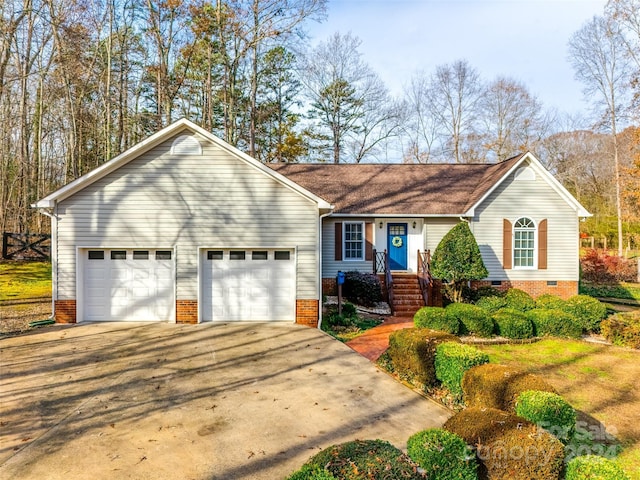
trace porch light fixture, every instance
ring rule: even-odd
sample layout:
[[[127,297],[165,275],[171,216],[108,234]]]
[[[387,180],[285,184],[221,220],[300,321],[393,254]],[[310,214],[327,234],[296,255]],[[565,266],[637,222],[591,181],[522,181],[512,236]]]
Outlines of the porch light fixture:
[[[413,226],[412,224],[414,230],[416,227],[416,221],[413,221]]]
[[[379,226],[380,229],[384,228],[383,227],[383,223],[384,222],[380,221]]]

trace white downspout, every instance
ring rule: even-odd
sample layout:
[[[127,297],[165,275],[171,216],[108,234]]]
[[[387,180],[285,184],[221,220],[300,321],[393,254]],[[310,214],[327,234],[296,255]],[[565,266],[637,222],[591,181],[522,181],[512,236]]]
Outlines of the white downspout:
[[[323,297],[322,288],[322,264],[323,260],[322,256],[323,248],[323,244],[322,240],[323,234],[323,219],[333,214],[332,210],[331,212],[320,215],[318,225],[319,239],[318,246],[319,244],[318,261],[318,297],[319,303],[318,320],[318,324],[317,328],[321,330],[322,321],[323,317],[322,316],[322,295]],[[331,208],[333,209],[333,205]]]
[[[57,296],[57,219],[55,214],[48,211],[44,208],[38,208],[34,203],[30,206],[37,209],[39,213],[43,214],[51,219],[51,243],[50,252],[52,267],[52,287],[51,312],[50,319],[55,319],[55,300]],[[54,212],[56,207],[50,208]]]

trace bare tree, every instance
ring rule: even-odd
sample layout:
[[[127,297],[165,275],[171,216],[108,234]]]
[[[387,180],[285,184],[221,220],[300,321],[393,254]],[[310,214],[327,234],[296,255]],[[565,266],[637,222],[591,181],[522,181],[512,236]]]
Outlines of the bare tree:
[[[439,134],[438,130],[439,124],[436,118],[432,113],[434,109],[430,89],[430,77],[424,72],[417,72],[410,80],[404,91],[405,98],[403,132],[408,139],[408,144],[403,153],[404,161],[412,163],[429,163],[432,159],[432,153]]]
[[[525,85],[515,80],[504,77],[499,77],[487,86],[484,94],[479,104],[481,110],[483,146],[487,151],[487,158],[494,161],[502,161],[520,152],[532,150],[534,145],[542,139],[546,132],[546,123],[541,104],[528,90]]]
[[[471,137],[477,133],[475,129],[478,112],[478,105],[483,93],[482,83],[479,74],[464,60],[459,60],[450,65],[442,65],[437,67],[435,72],[432,76],[430,84],[432,114],[433,114],[446,134],[447,138],[443,144],[445,148],[445,155],[452,157],[455,163],[466,163],[475,159],[465,156],[463,143],[466,137]]]
[[[599,116],[599,124],[610,133],[612,141],[611,151],[615,170],[616,202],[616,211],[618,235],[618,253],[621,257],[623,250],[623,241],[620,168],[618,138],[618,123],[622,115],[629,78],[629,68],[623,57],[625,46],[617,24],[611,20],[596,16],[573,34],[569,42],[569,58],[574,69],[576,78],[583,83],[585,95],[594,107],[594,113]]]

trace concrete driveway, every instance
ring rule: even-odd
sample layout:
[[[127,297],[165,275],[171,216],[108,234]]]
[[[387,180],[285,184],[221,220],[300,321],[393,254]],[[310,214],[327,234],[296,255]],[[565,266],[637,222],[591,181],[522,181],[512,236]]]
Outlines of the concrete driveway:
[[[318,330],[290,324],[241,324],[193,325],[111,323],[50,327],[25,335],[0,339],[0,479],[207,479],[283,479],[323,447],[353,439],[385,439],[404,450],[408,436],[420,430],[441,425],[451,413],[400,384],[352,350]]]

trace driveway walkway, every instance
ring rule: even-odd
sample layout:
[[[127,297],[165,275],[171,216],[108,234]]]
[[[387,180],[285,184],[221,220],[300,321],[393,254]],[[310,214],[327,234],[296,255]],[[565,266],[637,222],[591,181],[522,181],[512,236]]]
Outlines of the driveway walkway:
[[[404,449],[408,437],[419,430],[441,425],[451,413],[400,384],[351,349],[318,330],[290,324],[246,324],[190,325],[109,323],[48,327],[26,335],[0,339],[0,478],[13,479],[221,479],[283,479],[323,447],[353,439],[384,439]]]
[[[369,360],[374,361],[378,359],[387,349],[389,345],[389,336],[392,332],[401,329],[414,327],[413,318],[401,317],[388,317],[382,324],[366,331],[361,335],[345,343],[351,348]]]

